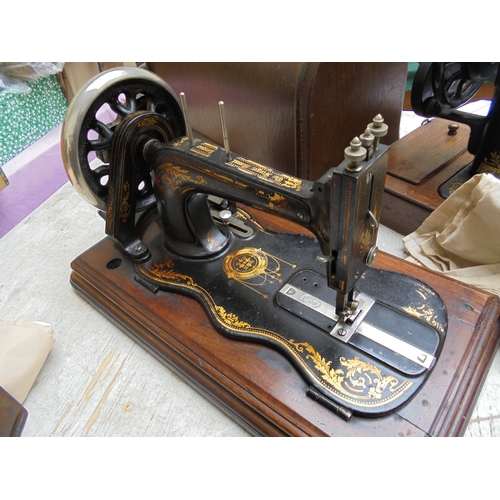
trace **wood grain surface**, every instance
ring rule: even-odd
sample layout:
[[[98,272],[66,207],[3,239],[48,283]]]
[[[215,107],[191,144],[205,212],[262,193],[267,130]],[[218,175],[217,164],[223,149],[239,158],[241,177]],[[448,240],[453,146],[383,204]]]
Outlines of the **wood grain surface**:
[[[444,199],[438,193],[439,187],[472,161],[474,157],[466,151],[469,132],[468,127],[461,125],[456,136],[448,136],[448,121],[436,118],[429,123],[420,127],[392,145],[390,151],[381,219],[383,224],[401,234],[406,235],[416,230],[431,213],[443,203]]]

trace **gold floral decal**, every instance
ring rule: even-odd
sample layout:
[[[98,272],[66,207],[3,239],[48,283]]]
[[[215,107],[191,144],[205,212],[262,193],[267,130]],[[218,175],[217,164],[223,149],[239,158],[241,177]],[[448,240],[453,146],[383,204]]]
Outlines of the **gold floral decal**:
[[[170,259],[168,259],[164,262],[156,262],[151,265],[150,271],[155,277],[160,278],[167,281],[178,282],[185,282],[187,285],[195,287],[195,283],[193,279],[189,276],[175,272],[173,269],[174,265],[173,261]]]
[[[139,266],[140,271],[146,276],[154,280],[195,291],[202,296],[215,318],[221,325],[234,331],[254,334],[258,338],[267,338],[279,343],[287,349],[307,372],[314,377],[323,388],[342,400],[354,404],[367,407],[382,406],[397,399],[414,384],[407,380],[401,383],[393,376],[384,376],[379,368],[369,363],[362,361],[357,357],[352,360],[340,358],[340,368],[331,368],[332,361],[326,361],[308,342],[296,342],[292,339],[288,339],[273,331],[254,327],[247,322],[243,321],[235,314],[227,311],[224,307],[217,305],[207,290],[197,284],[190,276],[175,272],[173,261],[169,258],[165,261],[158,261],[151,263],[149,269],[143,265]],[[308,363],[307,359],[312,359],[316,373]],[[304,357],[304,351],[309,353]]]
[[[184,274],[178,273],[173,270],[174,264],[171,259],[168,259],[164,262],[156,262],[152,264],[150,271],[155,277],[167,283],[175,284],[196,290],[206,297],[211,299],[210,295],[201,287],[198,286],[190,276]],[[217,305],[210,299],[210,303],[212,309],[219,319],[221,319],[223,324],[228,327],[233,328],[249,329],[251,326],[248,322],[241,321],[237,315],[233,313],[227,312],[225,308]],[[146,271],[141,268],[144,273]]]
[[[450,185],[449,193],[451,194],[453,193],[464,184],[464,181],[456,181],[458,182],[453,182],[451,186]]]
[[[362,233],[360,238],[359,249],[359,254],[361,257],[365,255],[372,246],[371,241],[372,243],[373,235],[373,229],[369,228],[366,228]]]
[[[478,173],[490,173],[500,178],[500,154],[496,151],[490,153],[490,159],[485,158],[478,169]]]
[[[291,338],[290,343],[300,352],[306,351],[309,353],[306,358],[311,359],[315,365],[315,369],[321,373],[322,379],[332,385],[337,391],[356,400],[374,400],[378,402],[382,400],[395,399],[408,389],[413,383],[405,381],[401,384],[398,379],[391,375],[384,376],[381,371],[377,366],[363,361],[356,357],[348,361],[344,356],[339,359],[341,366],[346,367],[346,370],[339,368],[335,369],[331,367],[332,361],[326,361],[311,345],[306,342],[295,343]]]
[[[129,203],[128,202],[130,195],[130,185],[128,181],[123,185],[124,196],[121,202],[120,211],[120,216],[122,220],[122,222],[126,222],[129,216],[130,216],[131,208]]]
[[[188,138],[186,135],[179,140],[173,143],[173,146],[176,147],[177,147],[182,144],[189,139]]]
[[[274,210],[278,208],[287,209],[291,209],[290,205],[287,201],[284,196],[276,193],[271,194],[267,194],[259,189],[258,195],[265,199],[269,202],[269,209]]]
[[[108,233],[113,230],[112,229],[114,222],[113,212],[114,210],[114,188],[113,183],[109,183],[108,195],[109,201],[109,202],[106,213],[106,234],[110,234]]]
[[[157,119],[154,117],[146,117],[139,122],[138,123],[138,127],[142,128],[145,127],[149,127],[153,126],[157,123]]]
[[[239,317],[235,314],[226,312],[225,308],[221,306],[215,306],[217,313],[223,320],[226,325],[235,328],[251,328],[251,325],[249,323],[239,320]]]
[[[181,186],[185,183],[200,185],[207,183],[203,177],[199,175],[194,179],[189,175],[189,171],[171,163],[167,162],[156,170],[156,176],[157,184],[162,192],[165,191],[170,194],[180,189]]]
[[[419,319],[423,319],[429,324],[434,327],[438,330],[443,333],[444,329],[443,327],[437,320],[433,309],[429,308],[426,309],[426,305],[424,304],[418,307],[414,307],[410,306],[404,307],[402,309],[409,314]]]

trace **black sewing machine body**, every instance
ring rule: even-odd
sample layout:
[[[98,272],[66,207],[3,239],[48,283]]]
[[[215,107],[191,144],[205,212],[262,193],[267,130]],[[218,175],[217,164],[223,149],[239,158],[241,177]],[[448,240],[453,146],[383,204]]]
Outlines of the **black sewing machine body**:
[[[376,243],[389,150],[377,141],[367,144],[366,158],[359,158],[360,143],[352,142],[348,157],[314,182],[287,175],[217,145],[193,136],[187,117],[187,109],[179,103],[172,90],[157,77],[139,69],[115,69],[97,76],[72,102],[62,131],[63,156],[70,179],[80,193],[101,211],[106,220],[106,234],[121,247],[136,269],[134,279],[151,293],[151,298],[170,291],[193,297],[201,303],[216,330],[234,340],[262,343],[285,355],[308,384],[307,394],[347,421],[354,415],[373,417],[389,414],[407,403],[425,383],[443,348],[448,322],[446,307],[437,293],[418,279],[393,272],[369,268],[377,256]],[[251,209],[263,211],[301,226],[305,234],[274,231],[260,224]],[[117,113],[112,122],[106,123],[97,116],[104,103]],[[152,220],[162,228],[152,239],[144,237]],[[89,157],[95,153],[100,164],[95,167]]]

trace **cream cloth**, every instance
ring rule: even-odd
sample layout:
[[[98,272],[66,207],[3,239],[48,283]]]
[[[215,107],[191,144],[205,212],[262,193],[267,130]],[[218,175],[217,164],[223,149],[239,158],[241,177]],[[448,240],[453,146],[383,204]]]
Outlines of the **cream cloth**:
[[[500,296],[500,180],[491,174],[480,174],[475,176],[459,188],[432,213],[415,232],[403,238],[403,244],[410,257],[407,259],[418,263],[431,270],[439,271],[446,275]]]
[[[51,328],[38,323],[19,321],[12,322],[0,322],[0,386],[20,403],[24,402],[54,343]]]

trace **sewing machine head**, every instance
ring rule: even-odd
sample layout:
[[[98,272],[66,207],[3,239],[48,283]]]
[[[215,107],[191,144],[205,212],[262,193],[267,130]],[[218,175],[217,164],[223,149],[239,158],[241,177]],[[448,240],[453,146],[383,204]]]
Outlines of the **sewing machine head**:
[[[218,103],[225,147],[197,137],[190,128],[185,95],[178,99],[173,90],[155,74],[135,68],[117,68],[100,74],[76,95],[69,108],[62,132],[62,155],[69,178],[81,195],[102,212],[106,220],[106,233],[136,264],[135,280],[155,292],[159,289],[187,294],[201,301],[217,330],[233,338],[264,342],[287,356],[311,385],[308,394],[347,418],[354,412],[375,416],[392,410],[407,401],[423,383],[441,350],[446,328],[446,313],[439,297],[424,284],[404,276],[370,269],[377,255],[376,243],[389,149],[379,141],[388,132],[381,116],[375,117],[345,149],[345,158],[314,182],[288,175],[230,151],[224,104]],[[272,232],[261,225],[252,209],[270,214],[305,228],[311,235]],[[355,372],[376,374],[377,382],[364,385],[349,379]],[[161,231],[153,237],[145,236],[144,224],[156,217]],[[352,370],[348,376],[341,375],[344,366]]]
[[[354,303],[352,296],[355,283],[374,259],[377,253],[376,240],[387,161],[387,147],[379,144],[380,138],[387,134],[387,126],[379,114],[346,149],[344,162],[334,167],[316,182],[299,179],[254,162],[230,151],[224,116],[224,103],[218,102],[225,143],[224,149],[193,136],[189,123],[185,96],[181,94],[180,104],[172,89],[153,74],[136,68],[122,68],[103,73],[72,103],[63,131],[64,161],[70,179],[83,197],[106,214],[106,233],[120,243],[137,262],[146,262],[151,255],[146,245],[139,240],[135,214],[156,205],[161,217],[166,248],[178,255],[190,258],[206,258],[224,251],[232,238],[230,216],[221,204],[220,211],[230,217],[222,223],[211,215],[215,209],[214,196],[220,198],[222,204],[238,202],[283,217],[308,229],[317,237],[322,253],[319,257],[326,265],[329,286],[338,291],[340,314],[347,317]],[[108,107],[117,115],[108,125],[100,117]],[[92,165],[92,153],[101,161],[99,166]]]

